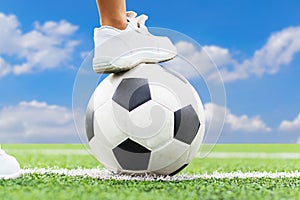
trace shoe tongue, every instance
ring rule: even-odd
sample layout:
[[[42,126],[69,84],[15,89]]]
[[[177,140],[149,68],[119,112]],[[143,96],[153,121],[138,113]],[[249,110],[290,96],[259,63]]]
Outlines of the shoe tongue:
[[[135,30],[139,32],[143,32],[148,33],[147,26],[146,28],[145,23],[148,18],[148,16],[143,14],[137,17],[137,13],[133,12],[134,11],[130,11],[126,13],[127,18],[129,26],[128,27],[130,31],[130,28]]]
[[[139,27],[141,27],[146,28],[145,23],[148,18],[148,16],[143,14],[141,15],[140,16],[135,19],[137,19],[137,23]]]
[[[128,18],[135,18],[137,15],[137,13],[133,11],[130,11],[126,12],[127,19]]]

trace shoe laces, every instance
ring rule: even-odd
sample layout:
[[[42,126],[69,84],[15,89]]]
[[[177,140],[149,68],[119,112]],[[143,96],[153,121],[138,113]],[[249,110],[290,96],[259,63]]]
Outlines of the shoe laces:
[[[126,13],[128,24],[132,29],[138,32],[145,33],[149,34],[148,30],[145,24],[146,20],[147,22],[148,16],[144,14],[143,14],[139,16],[136,15],[138,14],[132,11],[130,11]]]

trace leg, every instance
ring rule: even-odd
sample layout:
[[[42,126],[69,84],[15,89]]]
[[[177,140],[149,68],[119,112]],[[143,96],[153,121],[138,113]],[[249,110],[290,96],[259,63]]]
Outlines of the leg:
[[[100,22],[102,26],[111,26],[121,30],[125,29],[127,25],[126,12],[126,5],[125,0],[96,0],[97,2],[99,12],[100,16]]]

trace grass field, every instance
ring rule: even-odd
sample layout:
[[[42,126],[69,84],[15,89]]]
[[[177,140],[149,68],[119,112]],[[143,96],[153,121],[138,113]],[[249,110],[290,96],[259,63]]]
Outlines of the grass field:
[[[15,180],[0,180],[0,199],[20,199],[24,200],[31,199],[141,199],[255,199],[300,199],[300,145],[217,145],[207,158],[195,158],[192,163],[179,174],[173,177],[162,178],[144,177],[133,178],[111,175],[102,170],[102,166],[94,159],[82,145],[2,145],[3,149],[17,157],[24,170],[23,176]]]

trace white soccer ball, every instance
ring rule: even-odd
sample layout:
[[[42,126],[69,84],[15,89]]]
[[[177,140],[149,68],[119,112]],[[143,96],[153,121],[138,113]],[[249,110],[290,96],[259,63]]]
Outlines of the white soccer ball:
[[[123,173],[139,174],[143,173],[169,175],[173,175],[177,173],[190,163],[195,156],[202,142],[205,129],[205,117],[202,103],[197,93],[191,84],[183,77],[156,64],[142,64],[137,67],[127,72],[120,74],[111,74],[100,83],[95,90],[89,102],[86,117],[86,132],[91,150],[96,158],[107,168],[116,172]]]

